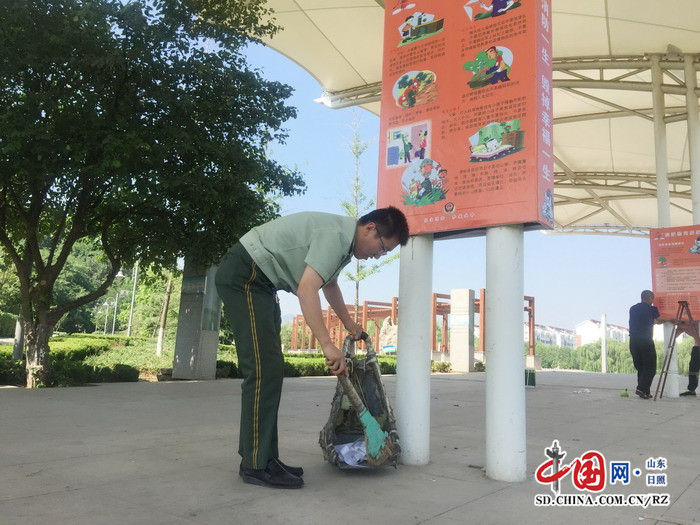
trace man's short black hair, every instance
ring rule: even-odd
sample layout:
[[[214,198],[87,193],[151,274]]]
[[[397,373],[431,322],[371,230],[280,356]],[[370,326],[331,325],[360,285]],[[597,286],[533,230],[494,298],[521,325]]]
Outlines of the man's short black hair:
[[[406,246],[410,233],[405,215],[398,209],[390,205],[389,207],[377,209],[362,216],[359,220],[359,224],[364,225],[372,222],[376,224],[382,237],[392,238],[397,236],[400,246]]]

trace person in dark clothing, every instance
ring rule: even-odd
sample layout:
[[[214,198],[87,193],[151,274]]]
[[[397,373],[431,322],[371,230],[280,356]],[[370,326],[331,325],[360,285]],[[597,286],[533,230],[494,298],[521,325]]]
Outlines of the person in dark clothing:
[[[648,399],[652,397],[650,393],[651,385],[656,372],[656,351],[653,339],[653,325],[671,321],[672,319],[661,318],[658,308],[653,306],[654,296],[653,292],[645,289],[641,294],[641,301],[630,308],[629,328],[630,338],[630,351],[637,374],[637,383],[636,394],[643,399]]]
[[[697,396],[695,391],[698,385],[698,374],[700,370],[700,335],[697,322],[685,322],[680,324],[679,325],[679,331],[686,333],[694,339],[694,345],[691,350],[688,374],[688,386],[685,392],[680,393],[680,396]]]

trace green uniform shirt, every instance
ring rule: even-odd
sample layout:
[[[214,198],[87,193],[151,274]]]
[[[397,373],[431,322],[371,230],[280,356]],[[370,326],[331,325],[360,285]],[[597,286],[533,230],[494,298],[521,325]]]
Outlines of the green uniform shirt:
[[[276,287],[296,294],[300,280],[307,265],[312,267],[324,281],[324,285],[336,278],[352,258],[357,221],[350,217],[318,212],[302,212],[279,218],[254,228],[242,237],[240,241],[257,265]]]

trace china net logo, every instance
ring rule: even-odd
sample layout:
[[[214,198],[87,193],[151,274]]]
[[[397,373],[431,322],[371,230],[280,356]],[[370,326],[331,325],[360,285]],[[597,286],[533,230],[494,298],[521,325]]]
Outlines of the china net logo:
[[[533,502],[537,506],[640,506],[646,508],[650,506],[670,506],[670,497],[667,493],[625,494],[616,494],[604,493],[606,487],[610,489],[629,486],[636,477],[648,488],[666,487],[668,483],[667,472],[668,465],[665,458],[648,458],[642,468],[631,466],[630,461],[607,461],[602,453],[594,450],[587,451],[579,456],[574,458],[568,463],[562,463],[568,453],[559,446],[558,440],[554,440],[552,446],[544,449],[544,454],[547,459],[537,468],[535,475],[536,481],[542,485],[549,485],[552,494],[536,494]],[[569,477],[574,489],[579,492],[564,493],[562,481]]]

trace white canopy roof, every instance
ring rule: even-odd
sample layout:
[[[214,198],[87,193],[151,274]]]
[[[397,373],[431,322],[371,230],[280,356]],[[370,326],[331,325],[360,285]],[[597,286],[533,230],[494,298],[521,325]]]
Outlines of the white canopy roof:
[[[664,113],[671,201],[671,226],[691,225],[689,141],[686,115],[685,56],[692,55],[692,69],[697,87],[697,70],[700,65],[700,11],[697,0],[675,0],[666,3],[653,0],[549,0],[553,15],[554,92],[555,216],[557,231],[635,235],[646,234],[648,228],[657,226],[656,175],[652,86],[652,65],[657,59],[663,88]],[[378,115],[382,60],[384,0],[268,0],[283,31],[266,44],[300,64],[318,80],[324,91],[323,102],[332,107],[359,105]]]

